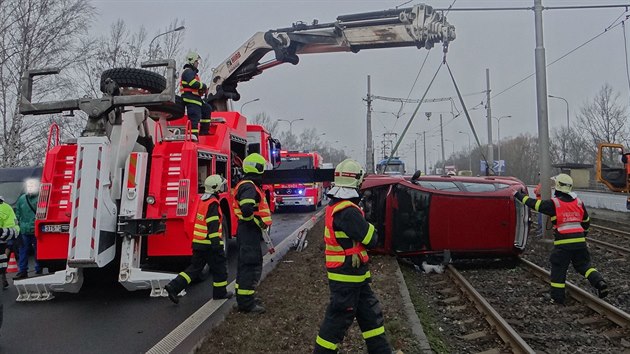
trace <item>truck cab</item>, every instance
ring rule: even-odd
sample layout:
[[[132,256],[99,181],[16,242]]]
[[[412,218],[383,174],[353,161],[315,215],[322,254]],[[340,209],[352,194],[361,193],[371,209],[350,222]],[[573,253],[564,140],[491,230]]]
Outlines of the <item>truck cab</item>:
[[[247,155],[254,153],[259,153],[268,161],[265,170],[271,170],[277,167],[280,163],[280,157],[281,143],[276,139],[272,138],[271,134],[264,126],[256,124],[247,124]],[[263,184],[262,188],[265,195],[271,211],[274,212],[276,208],[274,193],[274,184]]]
[[[275,198],[276,207],[282,209],[291,207],[302,206],[315,211],[322,203],[324,196],[324,186],[322,182],[309,182],[307,183],[298,183],[274,184]],[[321,155],[317,152],[303,151],[289,151],[283,150],[279,152],[281,161],[277,169],[280,170],[314,170],[321,169],[323,163]]]

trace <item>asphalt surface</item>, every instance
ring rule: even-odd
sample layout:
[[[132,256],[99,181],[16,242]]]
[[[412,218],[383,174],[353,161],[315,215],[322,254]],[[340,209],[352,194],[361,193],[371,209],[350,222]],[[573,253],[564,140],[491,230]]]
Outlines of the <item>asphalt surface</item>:
[[[4,306],[4,319],[0,333],[0,353],[144,353],[159,341],[204,304],[211,299],[211,279],[190,286],[178,305],[173,304],[166,298],[150,298],[148,291],[129,292],[116,282],[91,281],[87,273],[84,284],[79,294],[56,293],[54,300],[45,302],[22,303],[14,302],[18,294],[12,285],[1,295]],[[278,243],[289,235],[312,216],[314,212],[302,212],[297,211],[273,214],[274,223],[271,234],[274,243]],[[230,282],[234,279],[236,271],[236,249],[233,243],[230,248],[228,270]]]

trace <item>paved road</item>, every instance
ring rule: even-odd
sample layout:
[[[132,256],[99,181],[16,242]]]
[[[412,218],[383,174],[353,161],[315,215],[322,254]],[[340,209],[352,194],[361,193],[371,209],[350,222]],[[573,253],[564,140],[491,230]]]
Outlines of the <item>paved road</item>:
[[[17,294],[13,285],[1,295],[4,306],[4,322],[0,331],[0,353],[144,353],[211,298],[210,286],[208,281],[191,286],[178,305],[174,305],[167,299],[153,299],[148,297],[148,291],[129,292],[116,282],[91,281],[87,276],[79,294],[56,294],[55,300],[38,303],[15,303]],[[287,212],[273,215],[274,225],[271,235],[274,242],[280,242],[311,217],[312,213]],[[236,253],[232,247],[229,262],[229,282],[235,278]]]

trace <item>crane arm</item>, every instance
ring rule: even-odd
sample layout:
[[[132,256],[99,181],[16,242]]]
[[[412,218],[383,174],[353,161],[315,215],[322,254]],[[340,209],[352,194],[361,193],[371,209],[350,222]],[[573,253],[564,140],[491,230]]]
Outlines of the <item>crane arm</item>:
[[[236,101],[241,98],[236,88],[239,82],[248,81],[265,70],[283,63],[298,64],[300,54],[310,54],[340,52],[357,52],[364,49],[403,47],[412,46],[429,49],[441,41],[445,45],[455,39],[455,28],[447,22],[445,16],[433,10],[431,6],[420,4],[412,7],[339,16],[335,22],[321,24],[315,21],[311,24],[295,23],[291,27],[256,33],[217,67],[213,70],[211,82],[209,86],[208,101],[218,110],[227,110],[227,99]],[[266,62],[260,63],[265,54],[274,51],[275,58]]]

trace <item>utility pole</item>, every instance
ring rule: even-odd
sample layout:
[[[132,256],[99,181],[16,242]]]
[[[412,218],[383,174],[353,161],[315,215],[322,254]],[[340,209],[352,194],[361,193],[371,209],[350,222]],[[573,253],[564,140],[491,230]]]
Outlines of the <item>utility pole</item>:
[[[427,173],[427,166],[426,149],[426,131],[423,131],[423,144],[424,162],[424,170],[425,176]]]
[[[443,172],[445,167],[446,162],[445,155],[444,139],[443,132],[443,116],[441,112],[440,114],[440,129],[441,149],[441,153],[443,164]]]
[[[418,138],[414,139],[414,172],[418,170],[417,165],[417,139]]]
[[[547,96],[546,65],[543,30],[543,12],[542,0],[534,0],[535,27],[536,37],[535,57],[536,77],[537,109],[539,143],[541,190],[541,198],[547,201],[551,196],[551,168],[549,150],[548,107]],[[543,229],[543,238],[549,240],[553,237],[550,230],[545,227]],[[543,225],[547,224],[549,217],[543,214]]]
[[[492,140],[493,142],[492,135],[492,123],[491,104],[490,91],[491,93],[490,86],[490,72],[487,67],[486,71],[487,91],[486,89],[487,101],[487,117],[488,139],[488,143],[487,162],[489,166],[487,166],[487,171],[486,175],[491,175],[494,162],[493,147]]]
[[[367,173],[374,173],[374,162],[372,134],[371,125],[371,113],[372,109],[371,106],[372,100],[371,91],[370,74],[367,77],[367,95],[366,99],[367,105],[367,115],[366,119],[367,129],[367,136],[366,162],[366,166],[365,166]]]

